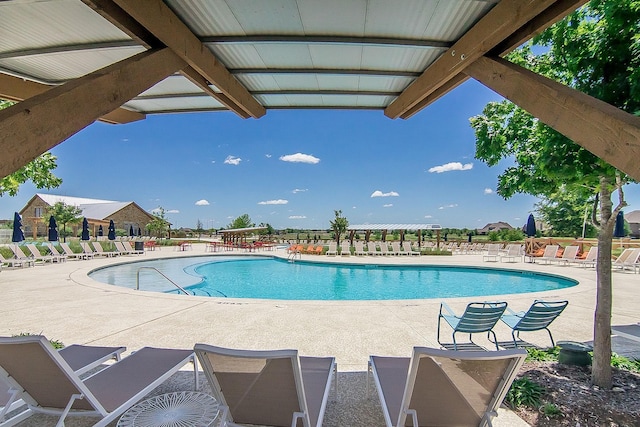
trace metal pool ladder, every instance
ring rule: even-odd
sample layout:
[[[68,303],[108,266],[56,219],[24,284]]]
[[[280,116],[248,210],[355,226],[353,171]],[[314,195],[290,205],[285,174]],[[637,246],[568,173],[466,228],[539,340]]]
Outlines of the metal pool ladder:
[[[144,269],[154,270],[175,286],[176,288],[182,292],[187,295],[192,295],[179,285],[173,281],[163,273],[156,268],[154,267],[146,266],[142,266],[144,267],[139,267],[136,274],[136,290],[139,290],[140,278],[140,271]]]

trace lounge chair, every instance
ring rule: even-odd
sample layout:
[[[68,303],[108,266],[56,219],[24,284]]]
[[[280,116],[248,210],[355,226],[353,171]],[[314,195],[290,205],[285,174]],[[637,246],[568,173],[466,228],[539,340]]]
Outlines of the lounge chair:
[[[122,244],[126,250],[130,252],[132,254],[141,255],[139,254],[144,254],[144,250],[138,250],[131,246],[131,243],[128,241],[123,241]]]
[[[83,253],[85,252],[77,253],[73,252],[67,243],[61,242],[60,245],[64,252],[67,256],[68,258],[81,259],[86,259],[93,258],[93,256],[89,254]]]
[[[40,261],[42,265],[48,262],[53,262],[53,256],[49,255],[42,255],[39,250],[36,246],[35,244],[26,244],[26,246],[30,253],[34,263]]]
[[[503,314],[501,317],[502,322],[506,324],[512,331],[512,335],[514,346],[517,347],[517,340],[521,331],[536,331],[544,329],[548,332],[552,347],[556,346],[551,333],[548,327],[562,312],[568,304],[568,301],[544,301],[536,300],[526,312],[515,312],[507,307],[508,314]]]
[[[469,303],[461,316],[457,316],[446,303],[442,302],[438,318],[437,338],[438,342],[442,344],[440,340],[440,328],[441,320],[444,319],[453,330],[452,334],[454,351],[458,345],[456,341],[455,334],[459,332],[468,333],[470,341],[472,344],[471,335],[474,333],[487,332],[488,336],[493,335],[493,341],[498,351],[498,346],[495,333],[493,328],[503,314],[507,306],[507,302],[495,302]]]
[[[80,243],[83,253],[92,258],[99,254],[94,249],[92,245],[87,241],[82,241],[84,242],[80,242]]]
[[[351,256],[350,243],[348,240],[343,240],[341,244],[341,250],[340,255],[343,256]]]
[[[380,255],[385,256],[390,254],[389,249],[388,251],[388,246],[387,242],[383,241],[379,242],[378,243],[380,250]]]
[[[367,242],[367,255],[373,256],[378,255],[382,255],[382,253],[377,251],[376,243],[372,241],[368,241],[370,242]]]
[[[296,350],[257,351],[228,349],[197,343],[194,348],[211,387],[214,397],[221,403],[222,423],[250,424],[264,426],[297,426],[299,418],[305,427],[321,427],[331,387],[331,377],[336,375],[336,366],[334,357],[309,357],[299,356]]]
[[[176,372],[183,366],[191,361],[195,362],[193,350],[162,349],[146,347],[96,373],[82,380],[65,359],[54,349],[46,338],[41,336],[0,338],[0,377],[10,385],[12,390],[17,390],[29,409],[33,413],[41,412],[60,416],[58,425],[63,425],[68,414],[101,417],[94,426],[106,426]]]
[[[528,353],[521,349],[492,352],[465,352],[418,347],[414,347],[412,357],[390,357],[370,356],[369,366],[376,385],[387,427],[422,426],[480,426],[491,425],[491,419],[497,415],[497,411],[524,361]]]
[[[547,245],[544,249],[543,255],[539,259],[540,261],[545,263],[548,264],[552,262],[557,261],[558,257],[557,258],[557,253],[559,249],[559,245]]]
[[[131,252],[125,248],[122,241],[116,241],[112,242],[114,243],[116,249],[116,253],[117,253],[120,255],[131,255]]]
[[[635,273],[636,266],[640,255],[640,248],[626,248],[620,255],[617,259],[612,262],[612,268],[618,268],[624,270],[628,268],[633,268]]]
[[[315,247],[313,254],[320,255],[322,255],[324,249],[323,245],[319,245]]]
[[[393,255],[400,256],[405,254],[401,251],[401,247],[400,242],[396,241],[392,241],[394,242],[391,242],[391,252],[389,252]]]
[[[115,252],[111,251],[105,251],[99,241],[95,241],[93,242],[94,254],[97,256],[112,257],[117,255]]]
[[[51,242],[46,242],[45,244],[49,250],[49,254],[53,257],[53,262],[65,262],[67,258],[67,255],[63,253],[59,252],[55,245]]]
[[[25,259],[21,259],[9,258],[11,259],[4,258],[4,257],[0,252],[0,264],[5,264],[8,266],[13,267],[18,266],[22,267],[27,266],[34,265],[33,259],[29,258]]]
[[[18,245],[8,245],[12,252],[13,252],[15,259],[28,264],[31,263],[31,265],[35,265],[35,261],[33,256],[31,255],[26,255]]]
[[[407,255],[411,256],[416,255],[414,256],[419,256],[421,255],[420,251],[414,251],[411,246],[411,242],[407,241],[404,241],[402,245],[403,248],[403,252]]]
[[[111,359],[120,360],[120,355],[127,347],[103,347],[76,345],[72,345],[58,350],[58,352],[76,374],[81,375],[96,368]],[[0,425],[13,425],[32,415],[34,413],[28,409],[17,414],[4,421],[4,416],[9,413],[22,407],[27,404],[20,397],[20,390],[14,389],[5,381],[1,379],[0,384]]]
[[[338,254],[337,249],[337,243],[332,241],[328,243],[328,249],[325,255],[330,256],[335,256]]]
[[[360,241],[355,241],[354,244],[354,255],[358,256],[362,256],[366,255],[366,252],[364,250],[364,242]]]
[[[500,255],[500,261],[504,262],[505,258],[509,262],[515,262],[519,261],[522,257],[522,246],[519,244],[511,244],[507,246],[506,253]]]
[[[486,249],[487,251],[483,256],[483,261],[497,262],[500,259],[501,255],[501,245],[499,244],[488,244]]]
[[[566,266],[571,263],[576,262],[579,250],[579,246],[566,246],[563,252],[562,257],[553,259],[552,261]]]
[[[586,268],[588,266],[595,267],[597,263],[598,246],[594,246],[589,249],[589,250],[584,258],[577,258],[575,262],[579,265]]]

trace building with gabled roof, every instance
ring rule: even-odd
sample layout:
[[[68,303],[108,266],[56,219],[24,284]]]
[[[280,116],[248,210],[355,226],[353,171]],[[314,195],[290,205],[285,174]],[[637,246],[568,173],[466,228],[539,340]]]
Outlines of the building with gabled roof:
[[[514,228],[509,224],[505,222],[500,221],[500,222],[493,223],[489,223],[482,228],[476,230],[477,234],[484,235],[489,233],[490,232],[494,231],[496,232],[505,229],[510,230]]]
[[[89,223],[90,232],[91,236],[97,236],[99,227],[103,226],[104,235],[106,235],[109,222],[113,219],[116,229],[125,230],[128,234],[132,227],[134,234],[145,234],[146,225],[153,220],[154,216],[147,212],[133,201],[124,202],[98,199],[75,197],[40,193],[36,193],[27,203],[20,212],[22,219],[25,234],[35,237],[47,235],[48,217],[46,213],[50,207],[59,202],[69,205],[76,206],[82,210],[82,216],[86,217]],[[73,234],[79,225],[74,225]]]

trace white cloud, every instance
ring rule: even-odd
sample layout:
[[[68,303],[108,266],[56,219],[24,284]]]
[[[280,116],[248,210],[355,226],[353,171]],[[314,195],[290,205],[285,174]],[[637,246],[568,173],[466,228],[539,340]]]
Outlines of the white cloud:
[[[320,162],[320,159],[315,157],[311,155],[300,153],[295,154],[280,156],[280,160],[287,162],[300,163],[316,164]]]
[[[460,171],[469,170],[473,168],[473,164],[469,163],[463,164],[459,162],[451,162],[446,164],[438,166],[433,167],[428,170],[430,172],[440,173],[452,171]]]
[[[271,158],[273,156],[270,154],[265,154],[266,159],[267,158]]]
[[[288,200],[278,199],[276,200],[271,200],[258,202],[259,205],[279,205],[288,204]]]
[[[295,189],[291,192],[295,194],[301,192],[306,192],[309,190],[307,189]]]
[[[226,164],[235,165],[239,165],[242,160],[241,158],[229,155],[225,160],[224,163]]]
[[[454,208],[458,206],[457,204],[448,204],[450,205],[446,205],[439,207],[439,211],[440,210],[451,208]]]
[[[212,160],[211,163],[214,164],[217,162],[214,160]]]
[[[379,190],[377,190],[373,192],[370,197],[393,197],[391,196],[395,197],[399,196],[399,193],[392,191],[387,193],[383,193]]]
[[[301,219],[306,219],[307,217],[303,215],[291,215],[293,216],[289,216],[288,219],[294,219],[292,220]]]
[[[357,207],[355,206],[353,206],[352,209],[357,209]]]
[[[391,207],[394,205],[392,204],[384,204],[383,207],[386,208]]]
[[[432,219],[432,215],[425,215],[424,218],[430,219],[431,217]]]
[[[176,214],[180,213],[180,211],[176,209],[171,209],[173,210],[169,210],[165,211],[165,213],[170,214]]]
[[[207,206],[211,204],[205,199],[202,199],[195,202],[196,207],[197,206]]]
[[[489,188],[485,188],[484,190],[484,194],[486,195],[493,194],[493,190]]]

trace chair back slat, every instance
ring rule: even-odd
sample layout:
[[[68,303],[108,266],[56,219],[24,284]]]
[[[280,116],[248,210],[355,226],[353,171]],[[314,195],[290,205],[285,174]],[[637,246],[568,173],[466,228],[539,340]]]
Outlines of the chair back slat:
[[[484,332],[491,330],[503,314],[507,306],[507,302],[501,302],[499,303],[470,303],[467,307],[455,329],[456,331],[469,333]]]
[[[567,301],[555,302],[543,302],[539,301],[534,303],[523,317],[514,328],[515,330],[526,331],[534,331],[546,328],[559,316],[566,307],[568,303]]]

